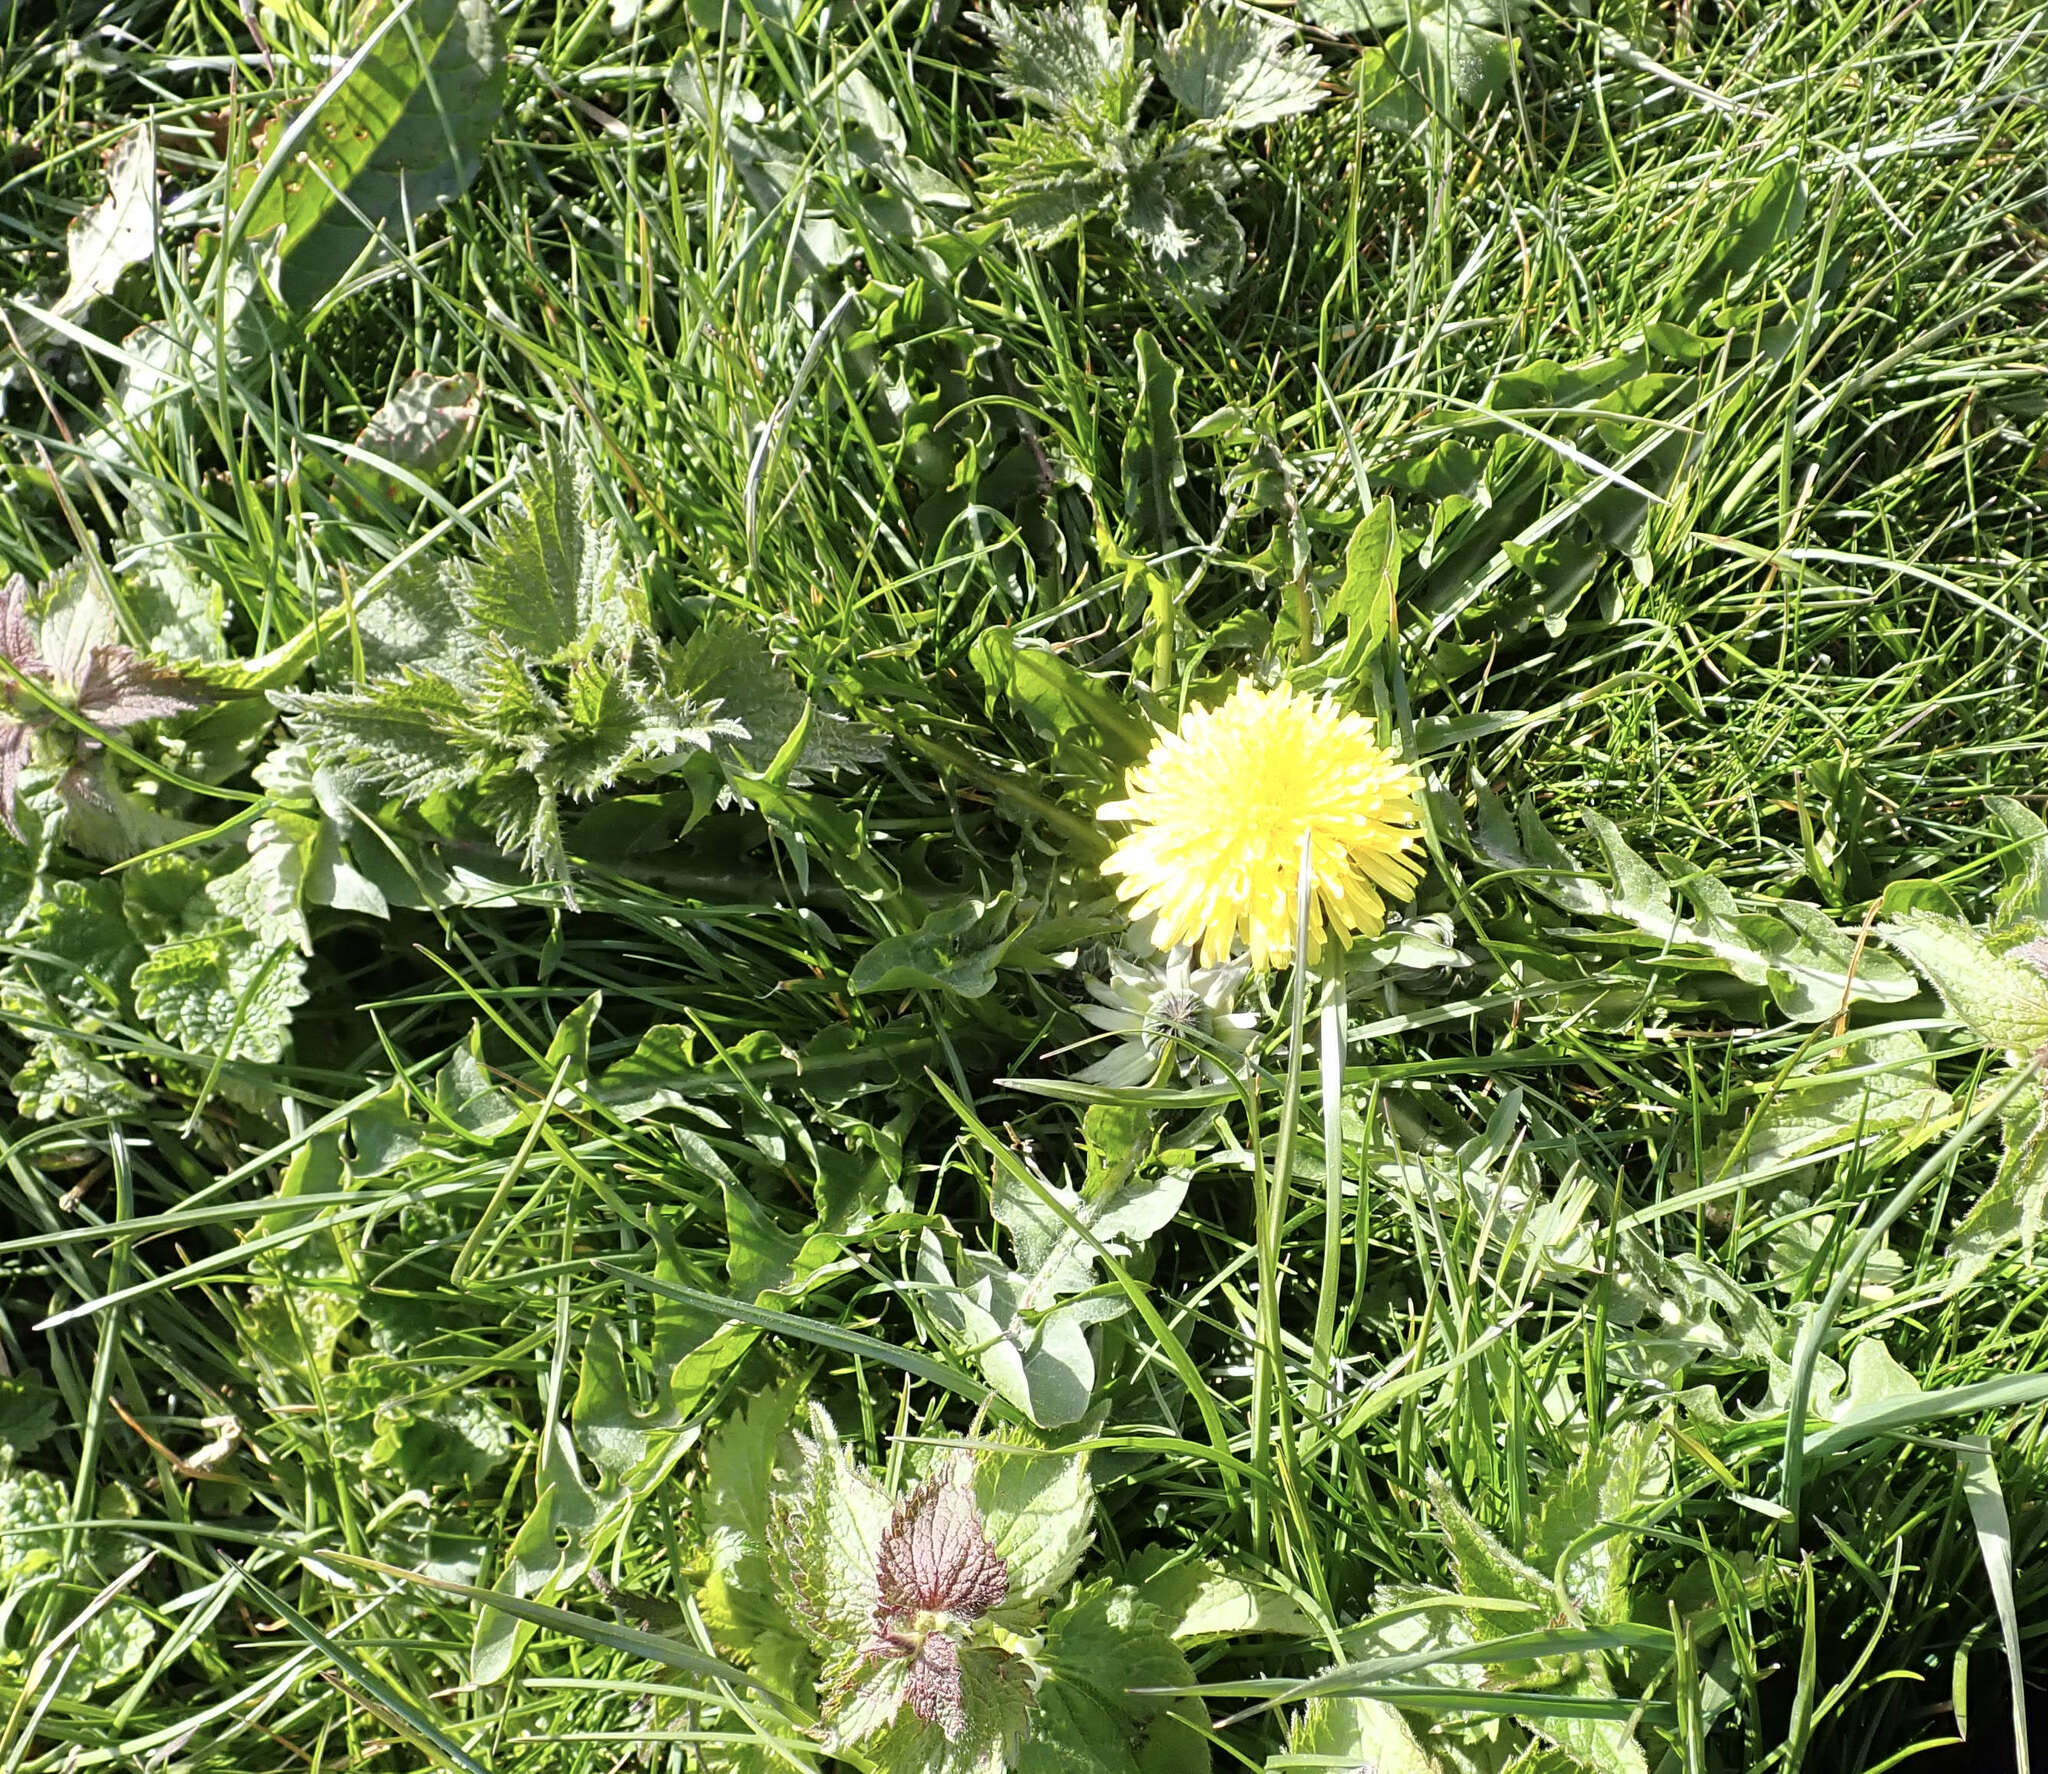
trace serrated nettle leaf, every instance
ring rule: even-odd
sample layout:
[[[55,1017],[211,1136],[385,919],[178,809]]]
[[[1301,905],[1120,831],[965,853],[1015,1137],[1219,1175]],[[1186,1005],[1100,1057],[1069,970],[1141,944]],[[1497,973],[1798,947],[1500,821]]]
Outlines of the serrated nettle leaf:
[[[1234,181],[1235,169],[1205,144],[1187,135],[1156,135],[1151,152],[1123,184],[1119,223],[1147,254],[1150,266],[1172,293],[1193,305],[1209,305],[1221,300],[1242,267],[1245,247],[1244,232],[1224,201],[1221,188]]]
[[[1442,1481],[1431,1482],[1431,1509],[1446,1537],[1460,1593],[1472,1597],[1521,1603],[1547,1616],[1555,1607],[1557,1597],[1550,1578],[1510,1551],[1452,1496]],[[1470,1625],[1480,1640],[1527,1631],[1534,1622],[1513,1611],[1469,1610]]]
[[[1987,796],[1984,802],[2006,839],[1997,856],[2006,882],[1998,898],[1997,923],[2016,930],[2048,926],[2048,825],[2022,803],[2008,796]]]
[[[1000,75],[1006,94],[1110,129],[1130,131],[1152,77],[1137,54],[1135,11],[1113,17],[1101,0],[1064,0],[1061,4],[1018,11],[993,0],[985,27],[998,46]]]
[[[822,776],[871,765],[886,755],[882,741],[858,725],[811,702],[787,666],[776,660],[761,636],[732,618],[707,619],[683,644],[668,649],[663,665],[665,680],[684,705],[700,711],[699,721],[715,716],[716,731],[732,742],[752,771],[766,770],[805,720],[801,747],[786,785],[801,788]]]
[[[1009,1431],[994,1449],[985,1449],[976,1456],[973,1473],[974,1494],[987,1532],[1008,1573],[1012,1602],[1032,1605],[1050,1597],[1068,1584],[1091,1537],[1094,1498],[1085,1455],[1040,1447]],[[1000,1443],[1012,1443],[1016,1451],[1006,1451]]]
[[[1149,1691],[1193,1685],[1195,1678],[1184,1655],[1167,1634],[1165,1618],[1131,1585],[1100,1583],[1089,1586],[1046,1624],[1042,1660],[1045,1670],[1032,1717],[1032,1734],[1017,1765],[1021,1774],[1079,1774],[1079,1770],[1164,1774],[1173,1768],[1199,1774],[1210,1766],[1208,1741],[1191,1725],[1208,1721],[1199,1700],[1177,1700]]]
[[[2048,1226],[2048,1096],[2036,1085],[2023,1087],[2003,1115],[2003,1149],[1996,1177],[1953,1233],[1946,1253],[1955,1270],[1950,1286],[1955,1289],[1981,1270],[2001,1251],[2017,1241],[2026,1259],[2032,1261],[2044,1226]]]
[[[810,1433],[795,1435],[793,1462],[777,1473],[771,1495],[769,1533],[774,1578],[791,1616],[822,1655],[864,1642],[878,1602],[878,1562],[893,1511],[886,1493],[853,1459],[828,1415],[814,1403],[809,1412]]]
[[[1630,1619],[1631,1601],[1629,1582],[1634,1537],[1623,1525],[1647,1519],[1669,1492],[1669,1456],[1659,1428],[1655,1423],[1637,1421],[1620,1424],[1587,1446],[1575,1465],[1545,1488],[1531,1532],[1530,1563],[1551,1576],[1593,1624],[1623,1623]]]
[[[416,219],[458,197],[474,178],[504,100],[505,54],[497,19],[486,0],[416,0],[405,8],[384,0],[357,13],[358,36],[352,51],[299,114],[266,130],[264,160],[241,167],[231,186],[235,238],[259,238],[281,229],[282,295],[294,307],[309,307],[333,289],[372,240],[403,249]]]
[[[1293,42],[1278,24],[1248,10],[1203,1],[1190,9],[1153,58],[1157,73],[1177,101],[1197,117],[1231,129],[1251,129],[1314,109],[1322,100],[1323,67],[1310,51]]]
[[[1071,237],[1088,219],[1114,210],[1122,187],[1121,171],[1102,147],[1066,119],[1028,117],[1015,123],[991,144],[983,159],[981,174],[986,213],[1009,224],[1025,247],[1043,251]]]
[[[468,628],[536,661],[555,662],[599,646],[628,650],[648,629],[645,595],[630,578],[613,525],[602,513],[591,457],[580,440],[551,436],[541,449],[522,458],[504,498],[495,509],[476,557],[453,567],[456,598]]]
[[[1531,888],[1576,914],[1626,921],[1668,948],[1695,949],[1713,957],[1746,983],[1769,986],[1781,1009],[1798,1022],[1832,1018],[1849,1001],[1905,1002],[1915,994],[1908,971],[1863,947],[1814,908],[1785,900],[1745,913],[1717,880],[1695,868],[1665,878],[1629,846],[1614,825],[1597,814],[1587,816],[1614,884],[1605,887],[1568,855],[1548,831],[1530,802],[1521,803],[1519,825],[1488,790],[1477,792],[1472,846],[1479,858],[1503,869],[1529,873]],[[1674,892],[1684,895],[1695,915],[1687,918],[1675,908]]]
[[[1915,912],[1878,926],[1877,935],[1904,955],[1935,987],[1951,1014],[1984,1042],[2013,1056],[2031,1056],[2048,1043],[2048,970],[2023,947],[1999,949],[1968,924],[1930,912]]]
[[[464,785],[478,769],[472,704],[460,685],[436,673],[408,667],[362,691],[271,692],[271,700],[292,718],[294,729],[321,763],[336,769],[350,789],[361,788],[411,804]]]

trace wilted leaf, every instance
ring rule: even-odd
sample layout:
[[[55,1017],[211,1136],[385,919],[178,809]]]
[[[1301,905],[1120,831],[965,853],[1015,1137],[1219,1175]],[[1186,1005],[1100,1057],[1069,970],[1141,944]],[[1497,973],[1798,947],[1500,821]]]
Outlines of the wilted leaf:
[[[475,429],[479,417],[481,385],[474,373],[443,376],[418,371],[408,377],[362,429],[355,441],[359,450],[425,480],[432,480],[458,459]]]

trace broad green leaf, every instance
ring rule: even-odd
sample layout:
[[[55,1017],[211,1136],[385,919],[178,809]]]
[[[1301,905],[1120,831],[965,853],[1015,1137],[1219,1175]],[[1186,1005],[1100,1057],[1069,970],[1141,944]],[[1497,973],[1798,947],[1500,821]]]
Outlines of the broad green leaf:
[[[1060,755],[1077,769],[1090,759],[1098,770],[1104,758],[1123,766],[1143,758],[1154,738],[1149,724],[1104,682],[1048,648],[1022,640],[1010,628],[994,626],[977,635],[968,654],[992,705],[999,694],[1022,712],[1035,731],[1055,745]]]
[[[768,1553],[771,1485],[780,1448],[801,1397],[801,1387],[792,1380],[749,1399],[706,1440],[704,1487],[693,1515],[701,1546],[699,1603],[715,1636],[738,1651],[749,1652],[764,1633],[789,1629],[791,1624],[775,1605]]]
[[[1528,873],[1532,888],[1574,913],[1629,922],[1667,948],[1701,950],[1747,983],[1769,987],[1781,1010],[1796,1021],[1812,1022],[1834,1017],[1846,1001],[1905,1002],[1915,994],[1915,983],[1908,971],[1868,950],[1812,907],[1785,900],[1745,913],[1716,879],[1696,869],[1666,878],[1629,847],[1613,823],[1593,814],[1587,821],[1601,847],[1614,886],[1603,887],[1557,843],[1528,802],[1521,807],[1519,828],[1491,792],[1480,790],[1472,842],[1477,856],[1498,867]],[[1691,901],[1692,916],[1686,916],[1673,904],[1675,891]]]
[[[1386,495],[1360,520],[1347,545],[1344,576],[1327,612],[1330,625],[1342,622],[1346,636],[1342,661],[1336,675],[1347,679],[1394,631],[1403,542],[1392,498]]]
[[[1805,215],[1807,193],[1796,158],[1789,155],[1770,168],[1733,203],[1723,206],[1721,228],[1689,283],[1683,300],[1675,304],[1672,318],[1683,321],[1720,298],[1797,234]]]
[[[360,452],[429,482],[443,474],[461,455],[475,429],[480,415],[481,383],[473,373],[442,376],[420,371],[408,376],[358,433],[354,443]],[[403,489],[395,480],[384,487],[387,496],[396,497]]]
[[[61,1393],[43,1384],[32,1369],[28,1374],[0,1378],[0,1453],[8,1463],[34,1452],[55,1431],[58,1413],[64,1401]]]
[[[1877,935],[1904,955],[1935,986],[1951,1014],[1984,1042],[2015,1056],[2030,1056],[2048,1042],[2048,970],[2013,951],[1997,951],[1979,931],[1958,920],[1925,911],[1909,913],[1877,927]]]
[[[966,897],[933,911],[916,930],[879,941],[863,955],[850,976],[850,989],[859,994],[939,989],[967,999],[985,997],[995,986],[999,962],[1017,933],[1012,895],[1005,893],[990,902]]]
[[[1986,796],[1985,804],[2008,840],[1998,857],[2006,881],[1998,900],[1998,924],[2028,933],[2048,926],[2048,825],[2022,803],[2006,796]]]
[[[1505,91],[1515,61],[1516,44],[1504,31],[1518,9],[1510,0],[1315,0],[1308,14],[1314,22],[1338,32],[1376,31],[1383,39],[1382,59],[1366,68],[1368,75],[1382,68],[1393,78],[1363,87],[1373,121],[1383,127],[1406,128],[1422,121],[1431,112],[1453,118],[1491,103]]]
[[[1321,1767],[1345,1774],[1445,1774],[1444,1764],[1435,1757],[1401,1711],[1389,1703],[1362,1695],[1312,1697],[1290,1723],[1287,1742],[1288,1758],[1270,1764],[1276,1774],[1280,1769]]]
[[[987,1533],[1009,1570],[1011,1603],[1036,1603],[1054,1595],[1069,1582],[1091,1537],[1094,1493],[1088,1477],[1086,1455],[1042,1448],[1013,1433],[1003,1439],[1016,1447],[1014,1453],[1003,1446],[978,1452],[974,1464],[974,1491]]]
[[[1046,1624],[1043,1660],[1048,1673],[1038,1692],[1031,1733],[1016,1764],[1019,1774],[1164,1774],[1204,1774],[1210,1765],[1208,1742],[1186,1722],[1207,1717],[1198,1700],[1179,1701],[1138,1690],[1192,1686],[1193,1672],[1166,1632],[1164,1618],[1129,1585],[1095,1584]]]
[[[2003,1149],[1996,1177],[1953,1233],[1946,1252],[1957,1271],[1952,1286],[1960,1286],[2009,1245],[2018,1241],[2025,1257],[2031,1262],[2044,1226],[2048,1226],[2048,1098],[2036,1087],[2023,1087],[2003,1115]]]
[[[34,1120],[47,1120],[132,1115],[149,1107],[151,1096],[83,1043],[52,1036],[39,1036],[33,1041],[28,1058],[8,1083],[22,1113]]]
[[[59,1697],[80,1700],[134,1673],[143,1664],[158,1638],[157,1627],[145,1610],[125,1595],[117,1595],[97,1608],[60,1654],[63,1674],[56,1687]]]
[[[792,1621],[798,1622],[822,1656],[863,1643],[873,1627],[880,1549],[893,1512],[890,1499],[851,1455],[822,1406],[810,1406],[808,1435],[797,1434],[793,1464],[778,1473],[771,1494],[769,1529],[772,1571]]]
[[[360,13],[358,45],[300,113],[270,131],[265,162],[243,168],[232,188],[236,239],[260,237],[281,228],[282,294],[293,307],[308,307],[337,285],[374,236],[402,249],[415,220],[459,195],[473,181],[504,101],[505,54],[496,16],[485,0],[380,0]]]
[[[1158,1609],[1168,1635],[1182,1646],[1222,1639],[1265,1634],[1312,1637],[1318,1628],[1292,1599],[1272,1586],[1235,1574],[1213,1560],[1196,1558],[1171,1562],[1143,1555],[1127,1564],[1125,1573],[1147,1603]]]
[[[67,1496],[55,1480],[37,1470],[0,1467],[0,1592],[13,1592],[25,1579],[58,1566],[62,1553],[63,1529],[70,1516]]]
[[[263,1062],[279,1060],[290,1037],[292,1009],[307,999],[304,957],[289,945],[267,944],[239,922],[220,918],[198,931],[161,945],[135,970],[133,982],[137,1011],[151,1020],[166,1039],[194,1055]]]
[[[1126,518],[1136,538],[1156,551],[1169,547],[1184,528],[1178,491],[1188,478],[1176,411],[1182,374],[1148,331],[1140,330],[1135,340],[1137,374],[1135,403],[1123,442],[1122,469]]]
[[[978,1361],[991,1386],[1039,1427],[1054,1428],[1080,1420],[1088,1408],[1096,1375],[1088,1327],[1122,1314],[1126,1300],[1094,1290],[1096,1255],[1128,1256],[1172,1219],[1187,1191],[1188,1175],[1175,1169],[1137,1176],[1091,1200],[1059,1185],[1027,1180],[1007,1165],[997,1166],[991,1213],[1011,1236],[1015,1268],[986,1253],[963,1249],[957,1277],[936,1234],[927,1230],[919,1241],[919,1277],[931,1315]]]
[[[511,656],[553,663],[603,647],[627,649],[647,631],[646,594],[629,576],[614,526],[601,512],[592,461],[581,440],[551,435],[540,450],[526,454],[487,524],[485,540],[473,558],[451,568],[455,599],[475,639],[499,643]]]
[[[1153,58],[1158,75],[1178,102],[1197,117],[1230,129],[1257,128],[1313,109],[1322,101],[1322,63],[1263,15],[1202,0],[1190,9]]]
[[[1531,1530],[1530,1561],[1536,1569],[1561,1580],[1564,1591],[1594,1624],[1621,1624],[1631,1619],[1630,1573],[1634,1536],[1626,1526],[1644,1521],[1668,1490],[1668,1464],[1657,1424],[1637,1421],[1618,1424],[1587,1447],[1576,1464],[1547,1488]]]
[[[84,881],[57,879],[46,882],[5,939],[6,967],[0,974],[0,1013],[90,1034],[123,1017],[130,1000],[130,981],[144,953],[123,914],[121,891],[114,880],[102,877]]]
[[[509,1131],[527,1117],[518,1100],[492,1080],[480,1057],[481,1026],[473,1024],[469,1040],[455,1048],[435,1075],[433,1093],[438,1114],[477,1141],[489,1142]]]
[[[1875,1033],[1831,1052],[1820,1065],[1782,1080],[1756,1114],[1734,1127],[1712,1147],[1702,1164],[1701,1177],[1711,1185],[1778,1175],[1789,1169],[1895,1135],[1901,1147],[1922,1129],[1951,1114],[1951,1098],[1935,1084],[1934,1059],[1917,1032]]]

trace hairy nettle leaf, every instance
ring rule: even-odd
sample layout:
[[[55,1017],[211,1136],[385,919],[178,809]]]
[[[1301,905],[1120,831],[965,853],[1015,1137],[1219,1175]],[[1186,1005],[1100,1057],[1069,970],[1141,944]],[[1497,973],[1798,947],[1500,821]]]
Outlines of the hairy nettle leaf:
[[[813,708],[758,638],[729,623],[710,622],[684,647],[665,646],[653,634],[645,595],[602,501],[588,453],[576,442],[556,440],[522,463],[473,558],[394,574],[347,619],[377,674],[356,688],[274,693],[318,766],[335,772],[341,791],[414,805],[448,794],[534,875],[568,885],[561,802],[588,802],[623,777],[681,770],[728,742],[744,766],[764,769],[802,723],[804,738],[792,770],[807,776],[873,760],[880,753],[849,722]]]
[[[1321,65],[1276,23],[1206,0],[1191,8],[1176,31],[1147,55],[1139,49],[1135,11],[1112,17],[1102,0],[1072,0],[1024,13],[995,3],[987,19],[1005,92],[1045,113],[1017,119],[992,143],[983,167],[988,212],[1007,221],[1027,246],[1046,247],[1070,237],[1092,220],[1104,219],[1135,256],[1137,270],[1189,304],[1210,305],[1222,298],[1242,265],[1246,241],[1223,196],[1242,176],[1220,145],[1227,132],[1265,126],[1313,108],[1321,99]],[[1141,127],[1139,113],[1156,71],[1192,122]]]

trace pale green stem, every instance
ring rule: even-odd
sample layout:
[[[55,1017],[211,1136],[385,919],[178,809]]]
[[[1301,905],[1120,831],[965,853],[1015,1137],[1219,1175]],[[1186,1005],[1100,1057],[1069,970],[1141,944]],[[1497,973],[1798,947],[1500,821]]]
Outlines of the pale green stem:
[[[1316,1411],[1326,1419],[1334,1407],[1335,1323],[1342,1248],[1343,1167],[1342,1091],[1346,1052],[1346,990],[1341,970],[1332,966],[1327,973],[1320,1016],[1319,1035],[1320,1088],[1324,1158],[1324,1238],[1313,1347]]]

